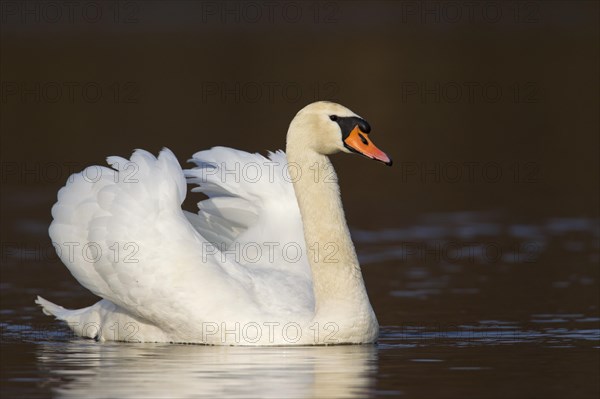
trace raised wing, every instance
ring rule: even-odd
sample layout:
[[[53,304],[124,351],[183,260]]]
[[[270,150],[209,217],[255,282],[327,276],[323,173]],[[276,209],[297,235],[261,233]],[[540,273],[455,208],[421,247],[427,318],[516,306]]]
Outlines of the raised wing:
[[[311,311],[314,306],[311,272],[308,261],[301,217],[294,190],[288,171],[288,165],[285,153],[281,151],[270,153],[268,157],[224,147],[217,147],[199,152],[190,160],[198,166],[184,171],[189,183],[199,185],[191,191],[205,193],[209,198],[198,203],[199,213],[189,217],[194,226],[204,237],[209,237],[223,259],[235,257],[235,262],[252,270],[257,291],[259,301],[270,301],[262,304],[283,313],[290,312]]]
[[[189,325],[191,320],[233,316],[236,306],[243,305],[249,311],[254,303],[253,283],[245,268],[231,261],[220,262],[207,255],[206,246],[208,242],[188,221],[181,208],[186,192],[186,182],[177,159],[168,149],[164,149],[157,158],[144,150],[137,150],[130,160],[118,157],[109,157],[108,162],[114,169],[98,166],[87,167],[83,172],[71,176],[66,186],[59,191],[58,201],[52,209],[53,221],[50,227],[50,235],[61,259],[78,281],[95,294],[112,302],[168,331],[176,326]]]
[[[184,171],[189,183],[199,185],[191,191],[205,193],[209,198],[198,203],[199,212],[193,223],[199,232],[214,231],[222,232],[215,243],[220,245],[225,244],[224,249],[232,250],[235,245],[242,246],[257,245],[281,259],[268,261],[270,267],[282,267],[288,269],[301,269],[305,272],[309,272],[301,218],[293,186],[289,177],[287,167],[287,159],[284,152],[269,153],[269,157],[223,147],[216,147],[212,149],[196,153],[191,160],[198,166]],[[241,263],[260,265],[264,262],[241,259]],[[293,263],[295,249],[303,255]]]
[[[54,219],[50,227],[50,235],[63,262],[81,284],[97,295],[168,332],[179,334],[182,341],[195,333],[203,322],[275,320],[288,317],[309,317],[314,310],[314,297],[301,220],[292,184],[286,179],[287,163],[283,152],[271,154],[269,158],[225,148],[217,148],[195,154],[194,161],[198,166],[186,172],[190,181],[201,186],[195,189],[208,195],[209,199],[200,202],[199,214],[184,213],[180,207],[187,193],[184,175],[175,156],[165,148],[157,158],[144,150],[137,150],[130,159],[109,156],[108,161],[112,168],[93,166],[70,177],[67,185],[60,190],[52,212]],[[221,179],[218,171],[236,169],[245,174]],[[251,167],[261,173],[249,175]]]

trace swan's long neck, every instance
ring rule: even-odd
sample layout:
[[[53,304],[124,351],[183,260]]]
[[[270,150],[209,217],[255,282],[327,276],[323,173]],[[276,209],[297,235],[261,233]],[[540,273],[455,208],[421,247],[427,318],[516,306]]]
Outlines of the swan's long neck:
[[[351,320],[356,318],[367,324],[376,324],[376,320],[366,292],[359,264],[346,221],[342,205],[336,174],[328,157],[289,141],[288,135],[287,153],[289,168],[302,218],[308,256],[312,271],[317,319],[327,318],[331,315]],[[301,170],[301,177],[297,174]]]

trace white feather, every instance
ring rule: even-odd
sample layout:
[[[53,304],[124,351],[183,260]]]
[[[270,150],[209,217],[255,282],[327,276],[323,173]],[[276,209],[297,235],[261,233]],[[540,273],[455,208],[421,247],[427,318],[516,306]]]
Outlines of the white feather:
[[[199,203],[200,214],[184,214],[180,206],[185,198],[185,178],[177,160],[170,150],[164,149],[157,158],[142,150],[136,150],[130,160],[110,156],[107,161],[120,170],[93,167],[71,177],[68,184],[59,192],[59,200],[52,210],[54,220],[50,228],[50,236],[60,249],[61,259],[80,283],[94,293],[119,307],[122,311],[172,334],[173,339],[194,342],[202,341],[193,331],[175,331],[174,326],[186,326],[192,321],[200,323],[270,322],[276,322],[293,317],[301,320],[309,316],[314,310],[309,267],[305,255],[295,263],[284,262],[280,250],[271,250],[265,242],[292,242],[305,250],[301,221],[292,185],[281,178],[271,183],[267,177],[252,183],[220,181],[216,175],[207,179],[205,192],[211,197]],[[205,184],[199,180],[206,163],[218,156],[222,165],[252,162],[259,164],[271,161],[259,155],[219,147],[193,155],[193,161],[199,166],[187,171],[190,183],[199,184],[199,192]],[[242,250],[247,243],[264,251],[258,262],[248,262]],[[64,320],[69,320],[68,310],[57,312],[42,299],[47,311]],[[94,263],[94,254],[83,254],[84,246],[101,248],[101,255]],[[270,157],[278,163],[278,171],[285,167],[285,155],[281,152]],[[228,249],[238,245],[240,250],[221,255],[219,237]],[[136,174],[126,174],[125,165],[135,165]],[[243,309],[243,318],[238,317],[236,309]],[[96,170],[101,170],[101,177],[96,181]]]

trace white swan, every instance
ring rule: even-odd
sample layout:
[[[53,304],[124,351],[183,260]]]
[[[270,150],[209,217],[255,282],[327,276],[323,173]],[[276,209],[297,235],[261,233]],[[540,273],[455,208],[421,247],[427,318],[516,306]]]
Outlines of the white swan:
[[[46,313],[66,322],[77,335],[102,340],[153,342],[179,342],[221,345],[307,345],[372,343],[378,338],[378,323],[369,301],[342,207],[336,175],[327,155],[339,152],[355,152],[391,165],[391,159],[369,140],[370,127],[366,121],[345,107],[331,102],[317,102],[304,107],[291,122],[287,135],[287,155],[280,151],[264,156],[221,147],[195,153],[192,160],[197,166],[182,172],[176,157],[166,148],[157,158],[143,150],[136,150],[129,160],[117,156],[106,159],[112,168],[94,166],[72,176],[58,194],[58,201],[52,209],[53,221],[48,231],[61,259],[81,284],[103,299],[89,308],[69,310],[38,297],[36,301]],[[181,205],[186,195],[186,179],[209,198],[198,203],[198,214],[182,211]]]

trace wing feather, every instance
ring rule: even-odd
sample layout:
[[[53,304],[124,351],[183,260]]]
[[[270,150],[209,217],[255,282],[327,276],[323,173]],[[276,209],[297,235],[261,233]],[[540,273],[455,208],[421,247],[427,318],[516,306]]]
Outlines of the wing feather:
[[[194,154],[191,160],[197,166],[184,171],[189,183],[199,185],[191,191],[204,192],[209,198],[198,203],[199,212],[194,224],[198,231],[215,230],[226,232],[217,237],[213,243],[245,255],[238,258],[238,262],[252,270],[257,291],[261,294],[259,298],[272,303],[262,305],[274,307],[280,312],[310,312],[315,308],[311,273],[307,257],[307,250],[304,238],[302,221],[293,186],[287,175],[287,159],[284,152],[269,153],[268,157],[223,147],[215,148]],[[246,248],[252,249],[251,254],[245,253]]]
[[[50,227],[50,235],[62,260],[77,280],[92,292],[173,335],[174,328],[185,339],[202,321],[245,320],[263,320],[278,315],[310,313],[315,308],[301,220],[292,184],[284,179],[287,161],[283,152],[271,153],[268,158],[222,147],[194,154],[195,168],[183,172],[175,156],[167,149],[162,150],[157,158],[144,150],[136,150],[129,159],[114,156],[106,159],[113,168],[94,166],[72,176],[58,194],[58,201],[52,209],[53,221]],[[224,257],[222,251],[207,251],[208,246],[223,242],[228,247],[255,244],[264,252],[260,262]],[[186,194],[186,181],[200,186],[193,189],[204,193],[210,197],[199,203],[199,212],[194,214],[181,210]],[[220,179],[221,171],[249,168],[248,164],[260,171],[260,179]],[[280,247],[291,242],[300,248],[301,257],[291,262]],[[269,243],[279,244],[273,254]]]
[[[226,301],[234,306],[237,301],[245,301],[252,305],[251,286],[245,269],[231,262],[218,262],[204,252],[203,243],[207,242],[188,221],[181,208],[185,195],[186,182],[177,159],[169,150],[164,149],[157,158],[145,151],[136,150],[129,161],[118,157],[110,157],[109,162],[117,170],[103,167],[91,167],[71,177],[65,187],[60,190],[57,203],[52,210],[54,219],[50,227],[50,234],[62,260],[77,280],[92,292],[165,329],[178,325],[189,324],[193,317],[210,318],[210,309],[218,308],[217,304]],[[191,305],[201,303],[201,308]]]

